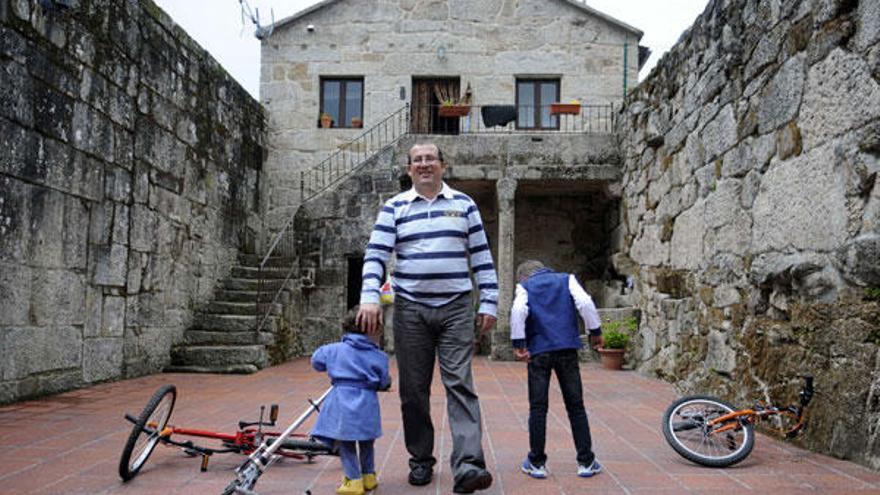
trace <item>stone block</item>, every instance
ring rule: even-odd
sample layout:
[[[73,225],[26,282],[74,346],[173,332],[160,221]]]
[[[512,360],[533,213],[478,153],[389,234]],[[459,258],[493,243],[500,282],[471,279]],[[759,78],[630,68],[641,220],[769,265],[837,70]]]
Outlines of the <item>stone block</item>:
[[[61,326],[51,326],[49,327],[10,327],[0,328],[0,348],[5,349],[4,359],[0,360],[0,376],[4,380],[12,380],[24,378],[30,375],[47,371],[79,367],[81,363],[82,338],[79,330],[75,327]]]
[[[880,287],[880,234],[874,233],[868,233],[857,237],[841,247],[838,253],[838,257],[844,277],[861,286]]]
[[[53,324],[74,325],[82,325],[84,321],[83,309],[85,305],[85,290],[83,276],[73,271],[52,269],[44,270],[33,269],[32,273],[31,288],[31,319],[33,323],[40,326]]]
[[[30,190],[29,205],[29,226],[30,232],[28,246],[29,262],[34,266],[57,268],[63,266],[63,256],[62,237],[58,234],[63,231],[64,211],[64,195],[58,192],[40,187],[35,187]]]
[[[115,244],[128,245],[129,241],[130,208],[124,204],[114,204],[112,228],[111,242]]]
[[[805,59],[803,54],[791,58],[785,62],[760,94],[761,101],[757,111],[759,133],[764,134],[775,130],[795,117],[798,113],[804,92],[805,78]],[[809,101],[808,97],[803,101]]]
[[[47,135],[65,142],[73,139],[72,129],[78,129],[73,121],[74,117],[75,105],[73,98],[56,90],[36,79],[31,79],[34,119],[34,128]]]
[[[89,227],[89,243],[93,245],[109,245],[111,232],[113,209],[113,203],[105,202],[93,205],[90,212]]]
[[[123,360],[123,340],[119,338],[98,338],[94,339],[85,339],[83,343],[83,363],[82,372],[84,382],[92,383],[121,377]]]
[[[29,316],[31,289],[31,268],[18,264],[0,263],[0,327],[6,326],[27,325],[29,321]]]
[[[110,200],[122,203],[130,203],[132,199],[132,180],[131,173],[123,168],[107,164],[105,168],[105,195]]]
[[[63,259],[63,267],[70,269],[85,270],[87,265],[88,240],[89,210],[86,202],[76,197],[66,196],[64,200],[64,221],[62,237]]]
[[[126,311],[126,300],[124,297],[112,296],[105,296],[103,300],[102,311],[101,336],[108,337],[122,337],[124,334]]]
[[[670,245],[670,264],[673,268],[684,269],[695,269],[699,267],[704,257],[703,245],[706,229],[704,218],[705,200],[699,200],[689,209],[681,213],[676,219]]]
[[[0,93],[0,116],[19,123],[27,127],[34,126],[33,104],[35,100],[33,94],[34,90],[24,66],[14,61],[10,60],[0,64],[0,87],[8,88]],[[11,39],[18,38],[17,33],[3,27],[0,33],[4,39],[3,45],[6,45],[7,36]],[[6,53],[9,49],[1,51]]]
[[[833,147],[829,144],[771,167],[763,177],[760,190],[753,204],[752,250],[759,252],[791,249],[824,251],[836,249],[847,237],[847,211],[844,178],[837,170]]]
[[[719,156],[736,144],[737,138],[737,125],[732,105],[725,105],[713,119],[706,124],[700,134],[706,153],[706,160],[711,160]]]
[[[120,287],[124,287],[126,280],[128,247],[118,244],[112,244],[110,245],[99,245],[94,247],[93,261],[92,264],[93,273],[92,282],[97,285]]]
[[[93,337],[97,337],[101,335],[102,316],[103,310],[103,299],[102,288],[91,285],[85,286],[85,301],[83,310],[84,312],[83,336],[86,338]]]
[[[870,68],[862,58],[841,49],[834,49],[826,59],[810,68],[807,78],[804,94],[804,103],[801,109],[799,122],[802,133],[804,150],[809,150],[848,130],[857,128],[880,116],[880,85],[871,75]]]

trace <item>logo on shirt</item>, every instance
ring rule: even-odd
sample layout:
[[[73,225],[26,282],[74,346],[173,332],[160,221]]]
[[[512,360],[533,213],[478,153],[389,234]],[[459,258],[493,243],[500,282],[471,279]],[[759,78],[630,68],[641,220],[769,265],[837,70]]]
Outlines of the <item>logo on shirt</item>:
[[[454,210],[448,210],[444,212],[444,215],[448,217],[463,217],[464,213],[460,211]]]

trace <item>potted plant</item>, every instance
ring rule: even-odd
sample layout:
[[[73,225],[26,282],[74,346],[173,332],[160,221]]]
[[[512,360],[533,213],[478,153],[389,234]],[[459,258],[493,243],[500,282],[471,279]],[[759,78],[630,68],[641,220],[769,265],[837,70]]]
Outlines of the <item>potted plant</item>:
[[[351,126],[354,128],[362,128],[363,126],[363,121],[361,117],[352,117],[351,120]]]
[[[555,103],[551,103],[550,113],[555,115],[562,114],[566,114],[579,115],[581,106],[578,100],[573,100],[569,103],[563,103],[559,102]]]
[[[332,127],[333,119],[331,115],[327,113],[322,113],[320,117],[320,121],[322,129],[323,128],[330,128]]]
[[[465,103],[456,103],[451,98],[443,101],[438,110],[439,115],[442,117],[462,117],[467,116],[470,112],[470,105]]]
[[[603,325],[603,346],[597,349],[600,354],[602,366],[606,369],[618,370],[621,369],[626,348],[630,340],[631,336],[637,328],[637,322],[635,318],[631,316],[621,320],[606,321]]]

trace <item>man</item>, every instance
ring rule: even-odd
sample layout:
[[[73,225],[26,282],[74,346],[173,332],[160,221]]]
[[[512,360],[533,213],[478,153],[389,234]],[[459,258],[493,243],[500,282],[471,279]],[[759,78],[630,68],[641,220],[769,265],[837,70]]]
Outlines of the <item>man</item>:
[[[364,258],[362,294],[358,322],[368,333],[377,333],[383,324],[379,303],[379,287],[392,252],[396,252],[396,266],[393,274],[395,301],[393,324],[405,442],[411,457],[409,483],[418,486],[430,483],[436,461],[433,455],[434,430],[430,414],[430,395],[435,353],[439,361],[441,378],[446,389],[447,409],[453,443],[451,461],[455,493],[466,493],[489,488],[493,476],[486,470],[481,441],[482,435],[479,401],[474,389],[471,369],[474,335],[471,271],[477,282],[481,298],[476,322],[481,332],[488,332],[495,325],[497,310],[497,278],[478,208],[471,198],[449,187],[442,181],[446,168],[442,153],[434,143],[415,144],[409,151],[406,169],[414,187],[388,200],[378,215]]]
[[[582,347],[577,320],[579,313],[590,334],[591,345],[595,348],[603,344],[599,316],[592,300],[573,275],[554,272],[538,261],[528,260],[519,265],[516,275],[518,281],[511,310],[511,339],[517,359],[528,361],[529,429],[530,450],[522,465],[522,471],[533,478],[542,479],[547,477],[545,445],[549,385],[551,372],[555,371],[565,405],[577,454],[578,477],[592,477],[603,469],[593,454],[588,419],[584,406],[578,351]]]

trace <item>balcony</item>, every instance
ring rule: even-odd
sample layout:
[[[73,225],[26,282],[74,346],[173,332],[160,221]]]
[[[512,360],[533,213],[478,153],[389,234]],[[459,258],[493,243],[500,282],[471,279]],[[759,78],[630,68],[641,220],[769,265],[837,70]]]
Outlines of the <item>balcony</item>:
[[[413,106],[410,117],[410,134],[423,134],[460,135],[467,134],[559,133],[570,134],[611,134],[614,130],[616,111],[614,104],[601,105],[552,104],[539,107],[520,105],[452,105]]]

